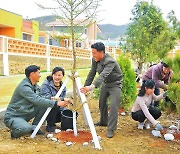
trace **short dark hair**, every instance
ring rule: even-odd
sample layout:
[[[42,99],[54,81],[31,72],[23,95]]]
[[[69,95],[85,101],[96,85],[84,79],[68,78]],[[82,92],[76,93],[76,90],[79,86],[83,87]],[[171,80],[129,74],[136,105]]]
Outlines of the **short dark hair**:
[[[40,70],[40,67],[35,65],[31,65],[29,66],[25,69],[25,73],[26,77],[28,77],[29,79],[30,73],[34,72],[38,72],[36,71]]]
[[[61,67],[55,67],[52,72],[52,75],[59,71],[61,71],[64,77],[65,73],[65,72],[63,68]]]
[[[98,42],[93,44],[92,43],[91,48],[95,49],[99,52],[103,51],[105,54],[105,47],[103,43],[102,42]]]
[[[145,88],[152,89],[155,87],[155,83],[154,80],[151,79],[149,80],[144,81],[138,94],[138,96],[144,96],[146,92]]]
[[[162,61],[161,64],[164,66],[162,67],[169,68],[171,67],[166,63]]]
[[[61,67],[55,67],[52,72],[52,73],[53,74],[48,76],[47,75],[47,80],[50,81],[54,80],[53,79],[52,76],[54,74],[59,71],[61,71],[64,77],[65,73],[65,72],[63,68]]]

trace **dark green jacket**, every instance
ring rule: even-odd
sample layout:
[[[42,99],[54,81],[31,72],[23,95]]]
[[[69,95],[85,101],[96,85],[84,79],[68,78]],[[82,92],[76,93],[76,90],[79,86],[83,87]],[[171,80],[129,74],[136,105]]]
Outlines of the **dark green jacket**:
[[[92,83],[92,81],[95,86],[95,87],[99,87],[100,84],[104,82],[107,87],[114,87],[116,86],[122,88],[123,78],[122,72],[119,66],[115,60],[110,56],[107,54],[106,53],[104,57],[101,61],[97,62],[93,59],[92,60],[92,66],[90,71],[85,82],[84,86],[87,86],[91,84]],[[93,82],[95,76],[96,74],[97,71],[99,74],[98,78]]]
[[[56,103],[56,101],[52,100],[46,99],[40,96],[40,87],[36,84],[33,86],[28,78],[26,78],[21,81],[21,82],[17,87],[14,92],[10,102],[7,108],[4,118],[19,117],[25,117],[33,113],[36,106],[49,107],[53,107]]]

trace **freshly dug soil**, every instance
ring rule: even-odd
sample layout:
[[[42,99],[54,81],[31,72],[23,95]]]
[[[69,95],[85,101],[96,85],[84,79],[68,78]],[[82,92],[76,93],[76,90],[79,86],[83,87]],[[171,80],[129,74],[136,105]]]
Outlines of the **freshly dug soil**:
[[[29,137],[30,135],[25,136],[18,139],[11,139],[9,129],[4,126],[2,118],[0,118],[0,154],[35,154],[33,153],[44,154],[48,153],[52,154],[56,154],[60,153],[65,154],[71,154],[75,153],[86,154],[118,154],[116,153],[123,154],[145,154],[149,153],[156,154],[179,154],[180,148],[180,140],[166,141],[163,137],[159,138],[153,136],[151,132],[152,132],[153,127],[149,130],[137,130],[137,122],[131,119],[130,112],[123,116],[119,114],[118,124],[117,129],[113,138],[106,138],[107,127],[96,127],[97,136],[101,136],[100,144],[102,148],[102,150],[95,149],[93,143],[88,144],[87,146],[83,146],[81,142],[75,141],[77,142],[70,146],[66,146],[65,142],[71,140],[67,137],[73,134],[66,134],[66,133],[62,136],[60,136],[60,142],[54,142],[50,139],[46,138],[46,136],[38,135],[33,139]],[[99,116],[98,101],[93,99],[88,101],[88,103],[94,123],[99,121]],[[176,114],[165,115],[164,111],[160,119],[158,119],[164,127],[168,128],[178,118]],[[77,119],[77,127],[79,132],[84,131],[88,134],[87,138],[89,141],[88,136],[90,137],[90,132],[89,128],[85,125],[84,118],[81,110],[78,110],[79,115]],[[45,126],[42,126],[41,130],[45,130]],[[46,131],[46,135],[48,134]]]
[[[90,132],[81,130],[82,131],[78,131],[77,134],[79,135],[75,136],[74,137],[74,132],[72,131],[62,131],[59,133],[54,135],[54,137],[55,137],[61,141],[66,142],[81,143],[87,142],[91,142],[92,138],[92,136]]]

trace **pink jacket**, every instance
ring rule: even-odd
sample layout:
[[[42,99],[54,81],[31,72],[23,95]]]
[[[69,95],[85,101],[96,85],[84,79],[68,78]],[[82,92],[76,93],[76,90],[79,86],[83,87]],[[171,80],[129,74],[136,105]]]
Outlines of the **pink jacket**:
[[[150,67],[144,75],[143,74],[142,81],[143,81],[147,80],[152,79],[154,80],[157,88],[161,88],[164,89],[164,84],[160,81],[164,81],[165,84],[169,84],[171,77],[172,72],[171,69],[168,75],[166,75],[163,79],[163,64],[161,63],[156,64],[158,65],[154,65]]]

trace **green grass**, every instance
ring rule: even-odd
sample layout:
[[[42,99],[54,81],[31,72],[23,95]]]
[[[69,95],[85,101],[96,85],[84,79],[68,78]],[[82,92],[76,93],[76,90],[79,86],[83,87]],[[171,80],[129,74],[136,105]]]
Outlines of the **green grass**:
[[[8,104],[14,91],[17,86],[22,80],[26,76],[23,74],[21,75],[16,75],[5,77],[7,76],[0,77],[0,108],[8,107],[7,106]],[[77,71],[80,77],[82,85],[83,85],[89,71],[89,67],[88,69],[78,69]],[[42,72],[41,75],[40,82],[38,83],[39,87],[44,81],[47,76],[51,74],[52,73]],[[72,81],[69,81],[67,85],[66,84],[67,90],[72,90]],[[63,80],[65,80],[67,75],[71,72],[70,71],[66,71],[65,74],[66,74]]]

